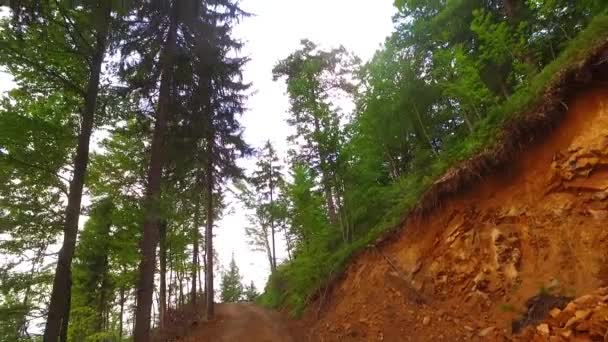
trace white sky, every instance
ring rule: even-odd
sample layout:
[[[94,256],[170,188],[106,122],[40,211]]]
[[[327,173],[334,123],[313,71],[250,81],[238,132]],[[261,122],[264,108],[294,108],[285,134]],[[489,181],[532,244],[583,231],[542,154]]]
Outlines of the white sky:
[[[300,39],[307,38],[323,47],[330,48],[343,45],[365,61],[371,58],[384,40],[392,31],[393,0],[241,0],[241,7],[255,16],[245,19],[235,30],[236,36],[244,40],[246,44],[242,52],[251,58],[244,71],[245,81],[253,83],[253,94],[247,104],[249,111],[242,117],[246,141],[255,147],[259,147],[269,138],[281,154],[288,149],[285,140],[290,131],[285,121],[287,117],[288,102],[283,82],[273,82],[271,71],[275,63],[300,47]],[[216,231],[215,247],[219,255],[222,265],[228,265],[233,252],[245,282],[254,281],[258,290],[263,289],[269,273],[268,261],[264,253],[252,252],[246,242],[244,230],[247,224],[242,208],[232,200],[233,208],[218,224]],[[13,86],[10,77],[0,71],[0,94]],[[278,241],[278,260],[282,260],[286,255],[282,242]],[[241,163],[249,168],[255,163],[251,160]],[[219,274],[216,278],[219,284]]]

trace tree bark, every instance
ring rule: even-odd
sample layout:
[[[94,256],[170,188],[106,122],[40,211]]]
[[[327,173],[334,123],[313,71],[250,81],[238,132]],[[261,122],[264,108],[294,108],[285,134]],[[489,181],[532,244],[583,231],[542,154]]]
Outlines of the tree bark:
[[[95,50],[91,61],[89,78],[84,101],[84,106],[81,117],[81,124],[74,161],[73,177],[69,186],[68,202],[66,207],[63,231],[63,243],[58,258],[43,339],[47,342],[54,342],[67,335],[63,330],[67,329],[69,318],[71,292],[71,266],[76,243],[82,195],[89,158],[89,148],[95,117],[102,64],[105,53],[110,22],[110,16],[111,10],[109,1],[105,0],[98,3],[98,7],[95,11],[102,19],[95,36]]]
[[[133,336],[135,342],[145,342],[149,341],[151,310],[153,297],[157,236],[158,232],[160,191],[164,144],[170,105],[170,99],[174,59],[177,36],[177,2],[173,2],[169,30],[160,61],[161,65],[161,81],[158,100],[158,107],[151,146],[151,152],[147,180],[147,186],[144,204],[144,213],[143,234],[140,247],[142,256],[139,266],[139,274],[137,296],[137,305],[135,321],[135,328]]]
[[[206,225],[205,234],[205,255],[206,259],[205,278],[206,293],[205,294],[206,313],[205,315],[207,320],[212,320],[214,317],[214,300],[213,267],[213,235],[214,213],[213,193],[214,183],[214,145],[215,135],[213,117],[213,110],[211,107],[211,86],[210,79],[207,88],[207,107],[208,123],[206,141],[207,151],[207,158],[205,168],[205,185],[206,189],[205,200]]]
[[[196,305],[197,293],[197,279],[199,264],[199,236],[200,214],[200,204],[198,200],[196,201],[195,212],[194,225],[192,233],[193,245],[193,250],[191,272],[191,301],[192,305]]]
[[[120,291],[120,300],[119,298],[120,304],[119,319],[118,336],[118,340],[122,342],[123,326],[124,309],[125,299],[125,290],[124,286],[121,286]]]
[[[159,227],[159,250],[160,268],[159,301],[159,325],[161,328],[164,327],[165,322],[165,318],[167,307],[167,303],[166,276],[167,261],[166,238],[166,233],[167,223],[163,220]]]
[[[275,235],[274,212],[274,201],[273,197],[274,187],[273,177],[272,160],[270,160],[270,179],[269,183],[270,199],[270,222],[271,226],[272,248],[271,273],[275,273],[277,265],[276,264],[276,254]]]
[[[174,270],[175,269],[173,263],[172,259],[172,255],[170,246],[167,246],[168,253],[169,275],[168,295],[167,298],[167,308],[171,310],[171,305],[172,301],[174,284],[175,283]]]

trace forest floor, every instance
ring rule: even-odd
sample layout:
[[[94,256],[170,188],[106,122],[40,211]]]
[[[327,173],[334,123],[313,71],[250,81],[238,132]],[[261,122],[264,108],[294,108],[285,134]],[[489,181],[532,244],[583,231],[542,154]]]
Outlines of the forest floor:
[[[293,342],[297,341],[297,334],[295,334],[288,322],[280,313],[265,309],[253,303],[226,303],[216,305],[216,318],[212,321],[202,323],[195,328],[185,337],[179,340],[184,342],[205,341],[223,342],[250,341],[261,342],[272,341]]]

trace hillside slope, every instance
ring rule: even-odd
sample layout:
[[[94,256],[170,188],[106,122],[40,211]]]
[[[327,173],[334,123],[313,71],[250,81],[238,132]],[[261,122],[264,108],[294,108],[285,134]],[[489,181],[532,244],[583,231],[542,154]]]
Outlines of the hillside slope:
[[[446,200],[429,214],[408,219],[403,229],[391,237],[359,254],[348,267],[344,276],[320,294],[305,314],[304,321],[312,326],[309,338],[316,341],[367,341],[374,340],[397,341],[472,340],[476,338],[502,340],[511,337],[512,324],[526,309],[525,302],[540,293],[550,293],[568,297],[584,294],[608,283],[608,231],[604,228],[608,218],[608,92],[604,83],[596,82],[593,89],[586,88],[570,94],[563,104],[568,107],[567,114],[550,134],[539,143],[526,143],[527,147],[511,162],[482,180]]]

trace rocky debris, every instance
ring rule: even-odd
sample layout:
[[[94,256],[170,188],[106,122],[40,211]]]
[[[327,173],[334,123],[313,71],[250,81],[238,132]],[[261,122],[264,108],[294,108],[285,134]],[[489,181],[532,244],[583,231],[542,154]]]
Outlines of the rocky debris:
[[[597,192],[592,195],[592,199],[598,201],[603,201],[608,198],[608,191],[600,191],[602,192]]]
[[[425,325],[425,326],[430,324],[430,317],[426,316],[425,316],[422,321],[423,325]]]
[[[551,310],[548,316],[542,323],[535,326],[528,326],[518,335],[513,337],[515,341],[608,341],[608,287],[600,289],[592,294],[580,297],[572,301],[562,310]]]
[[[572,146],[566,151],[562,151],[556,154],[552,166],[552,172],[551,183],[556,187],[562,186],[566,189],[581,189],[595,191],[594,199],[601,200],[608,198],[608,194],[604,191],[608,188],[608,178],[604,177],[597,177],[593,180],[590,176],[597,168],[608,166],[608,160],[606,151],[608,150],[608,138],[605,136],[598,137],[591,142],[587,141],[585,146]]]
[[[495,248],[497,269],[507,282],[512,283],[516,282],[519,276],[519,270],[521,259],[521,242],[519,238],[519,233],[520,229],[517,225],[505,224],[497,226],[492,233]]]
[[[543,335],[549,335],[550,331],[548,324],[541,324],[536,327],[537,332],[538,332]]]
[[[540,293],[539,295],[532,297],[526,301],[526,311],[521,319],[516,320],[512,322],[512,333],[518,333],[524,328],[530,325],[536,325],[541,322],[546,316],[551,314],[555,309],[560,310],[566,307],[567,311],[567,304],[572,298],[554,295],[547,293]]]

